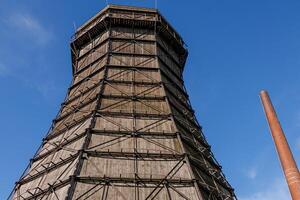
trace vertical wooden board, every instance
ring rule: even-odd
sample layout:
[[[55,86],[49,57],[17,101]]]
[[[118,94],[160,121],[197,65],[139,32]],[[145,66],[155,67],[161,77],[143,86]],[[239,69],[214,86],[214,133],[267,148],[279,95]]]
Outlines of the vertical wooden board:
[[[95,49],[93,49],[91,55],[92,53],[92,58],[91,62],[93,62],[97,59],[101,57],[108,52],[108,47],[109,45],[108,44],[110,43],[106,42],[105,43],[99,46],[95,47]]]
[[[170,112],[168,107],[165,101],[149,100],[142,100],[142,99],[135,102],[136,111],[139,113],[152,114],[169,114]]]
[[[147,195],[151,195],[150,194],[154,189],[154,191],[151,197],[153,197],[157,192],[157,195],[152,199],[161,200],[170,200],[170,198],[168,196],[167,192],[165,188],[160,188],[165,186],[162,185],[156,189],[155,190],[156,185],[153,186],[148,188],[139,188],[139,199],[144,200],[149,196]],[[151,199],[150,197],[149,199]]]
[[[154,42],[155,38],[155,35],[154,30],[149,29],[145,29],[137,28],[133,31],[135,32],[135,37],[136,39],[145,40],[153,40]]]
[[[101,151],[120,152],[134,152],[134,138],[133,138],[129,135],[123,136],[123,138],[121,134],[116,134],[115,137],[112,133],[110,136],[106,135],[99,135],[93,134],[92,137],[91,141],[89,145],[88,150],[97,151]]]
[[[124,41],[120,40],[122,41],[112,41],[111,44],[111,50],[112,52],[123,53],[134,53],[135,46],[133,42],[131,41]]]
[[[112,55],[110,58],[109,63],[110,65],[123,66],[133,66],[133,60],[132,56],[128,56],[122,55],[124,56],[116,55]]]
[[[126,81],[133,81],[133,71],[130,69],[125,69],[127,68],[122,69],[122,68],[117,69],[113,68],[114,69],[110,68],[109,67],[108,72],[107,79],[109,80]]]
[[[140,67],[157,68],[157,61],[155,56],[135,56],[134,59],[134,65],[132,66]]]
[[[133,38],[133,34],[132,29],[120,27],[114,27],[111,29],[111,33],[112,37],[117,38]]]
[[[103,185],[101,184],[98,185],[85,183],[78,182],[76,186],[74,194],[73,199],[78,200],[76,199],[81,200],[88,199],[92,200],[93,199],[98,200],[102,199],[103,189]]]
[[[68,128],[59,135],[65,135],[70,136],[68,135],[74,134],[78,131],[80,133],[84,131],[85,131],[86,128],[89,127],[91,120],[90,118],[89,118],[85,120],[72,127]],[[55,129],[54,129],[49,132],[49,136],[53,136],[58,132],[55,132]]]
[[[120,159],[107,158],[95,157],[90,157],[86,160],[85,160],[81,171],[80,176],[87,177],[85,176],[98,177],[115,177],[117,178],[121,176],[121,177],[126,178],[133,178],[134,176],[134,161],[132,160]]]
[[[139,119],[136,119],[136,129],[140,131],[153,132],[161,132],[172,133],[176,131],[175,127],[171,120],[167,119],[152,119],[143,118]]]
[[[181,167],[180,167],[182,162],[178,161],[162,160],[158,161],[152,160],[139,160],[138,163],[139,177],[142,178],[147,178],[160,179],[164,179],[169,173],[171,174],[167,177],[173,179],[189,179],[191,178],[187,165],[185,164]]]
[[[108,83],[110,84],[105,84],[104,89],[104,90],[103,94],[106,95],[116,95],[131,96],[133,92],[133,88],[131,84],[124,84]]]
[[[151,55],[155,55],[156,53],[155,43],[151,43],[147,42],[137,41],[135,44],[134,52],[132,53],[140,54]]]
[[[128,113],[132,113],[133,111],[133,106],[134,102],[130,99],[102,99],[100,110],[100,111],[105,112],[103,111],[112,112]]]
[[[128,118],[115,117],[103,116],[102,117],[98,117],[96,118],[95,129],[98,130],[108,130],[117,131],[119,130],[124,131],[133,130],[132,127],[133,123],[133,119],[128,117]]]
[[[99,83],[100,81],[103,77],[103,73],[102,72],[100,73],[96,73],[94,77],[83,79],[82,82],[79,83],[70,89],[70,91],[68,95],[68,99],[71,99],[79,96],[83,93],[91,89],[92,88],[96,87],[98,85],[100,87],[102,83]]]
[[[88,43],[83,47],[79,50],[79,57],[83,56],[85,54],[93,48],[93,44],[94,43],[90,42]]]
[[[135,94],[139,96],[141,96],[160,97],[164,95],[164,93],[162,87],[159,85],[136,85],[135,88]]]
[[[145,153],[165,153],[169,154],[182,153],[182,150],[180,146],[179,141],[175,138],[168,139],[166,138],[153,138],[144,136],[140,138],[138,138],[137,142],[138,148],[138,152]]]
[[[68,190],[70,186],[68,185],[61,188],[57,189],[56,189],[53,191],[49,193],[51,194],[43,196],[40,200],[53,200],[64,199],[66,198],[68,194]]]
[[[28,198],[29,197],[33,195],[29,193],[39,192],[38,191],[38,189],[36,187],[43,178],[44,177],[39,177],[39,178],[32,181],[28,183],[22,184],[19,189],[18,193],[24,198]],[[17,194],[15,194],[16,196],[17,198]]]
[[[170,187],[169,189],[172,200],[181,200],[185,199],[194,200],[198,200],[197,193],[196,189],[193,187],[180,187],[172,186],[172,188]]]
[[[78,71],[86,67],[91,64],[97,59],[98,59],[103,56],[103,55],[107,53],[108,47],[108,42],[104,43],[104,44],[94,48],[89,51],[81,57],[78,59],[77,66],[77,71]]]
[[[32,196],[32,194],[37,193],[35,192],[40,192],[40,189],[44,190],[48,188],[49,188],[49,184],[55,184],[59,183],[59,181],[65,180],[73,173],[75,164],[77,162],[73,162],[71,166],[70,165],[70,170],[65,171],[65,170],[67,166],[65,166],[61,167],[54,171],[51,171],[48,173],[35,179],[30,182],[23,184],[20,189],[20,193],[23,197],[24,198]],[[63,193],[64,191],[65,190],[60,191]]]
[[[106,63],[107,57],[104,57],[98,60],[90,66],[86,68],[82,71],[81,71],[74,75],[74,79],[73,84],[75,84],[84,79],[85,79],[92,74],[93,74],[97,71],[98,71],[104,67]],[[90,78],[98,82],[102,77],[103,79],[103,71],[100,71],[100,72],[94,75],[94,76]]]
[[[133,81],[133,77],[134,77],[134,81],[139,82],[152,83],[156,83],[160,82],[160,78],[159,73],[158,71],[154,71],[144,70],[142,68],[135,71],[131,69],[119,67],[118,69],[114,68],[109,68],[108,71],[108,80],[128,81]]]
[[[110,200],[131,200],[135,199],[135,191],[134,187],[126,187],[126,185],[120,186],[113,184],[109,186],[107,199]]]
[[[157,62],[154,56],[143,56],[121,55],[112,55],[110,61],[109,65],[124,66],[129,66],[140,67],[157,68]]]
[[[92,137],[91,142],[88,149],[90,150],[97,151],[123,152],[134,152],[134,138],[129,135],[116,134],[115,137],[112,133],[110,136],[104,135],[99,135],[93,134]],[[137,152],[144,153],[167,153],[171,154],[176,153],[182,153],[182,150],[178,141],[176,138],[169,139],[163,138],[153,138],[145,136],[140,136],[142,137],[136,138],[137,142]]]
[[[49,183],[51,185],[57,184],[61,181],[66,180],[72,175],[75,169],[76,161],[74,161],[68,165],[66,165],[57,169],[58,170],[51,171],[44,176],[43,180],[39,186],[39,187],[44,189],[49,187]]]
[[[63,115],[67,113],[69,113],[75,109],[79,109],[84,105],[91,101],[95,100],[99,92],[100,88],[99,85],[97,88],[97,86],[91,89],[86,91],[79,96],[75,97],[68,102],[62,106],[61,111],[61,115]]]
[[[58,149],[50,154],[46,154],[47,152],[46,150],[44,154],[40,154],[39,156],[46,156],[32,163],[31,167],[30,168],[27,173],[32,175],[36,174],[40,171],[46,168],[44,167],[46,166],[50,166],[54,164],[58,163],[66,159],[72,157],[70,156],[76,155],[77,151],[82,148],[84,138],[82,138],[78,140],[77,141],[65,146],[63,149]]]
[[[43,158],[32,163],[32,164],[28,170],[28,171],[24,177],[25,178],[32,176],[36,174],[45,169],[45,167],[49,167],[53,166],[58,163],[75,155],[76,155],[76,150],[80,148],[83,140],[82,139],[80,140],[74,144],[64,147],[70,150],[59,150],[48,155]],[[74,149],[74,151],[70,151],[72,149]]]
[[[159,74],[160,75],[158,71],[151,71],[139,69],[139,70],[135,72],[135,81],[140,82],[158,82],[156,83],[160,82],[160,78]]]
[[[60,115],[60,119],[59,119],[56,121],[54,129],[59,130],[57,131],[62,130],[70,126],[74,123],[78,122],[83,119],[90,114],[91,114],[92,111],[95,110],[96,100],[96,98],[94,101],[78,109],[75,109],[66,113],[62,113],[62,115]]]
[[[93,43],[95,47],[96,46],[100,44],[102,42],[107,39],[109,35],[109,31],[105,30],[105,31],[101,33],[97,36],[95,36],[97,37],[93,39]]]

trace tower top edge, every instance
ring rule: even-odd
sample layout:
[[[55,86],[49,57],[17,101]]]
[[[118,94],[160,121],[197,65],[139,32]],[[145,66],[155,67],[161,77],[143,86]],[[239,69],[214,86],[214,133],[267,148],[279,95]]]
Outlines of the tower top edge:
[[[109,4],[102,9],[99,12],[89,19],[79,27],[77,28],[76,32],[77,32],[85,28],[86,27],[96,19],[100,17],[100,16],[104,14],[109,10],[129,11],[142,12],[157,14],[161,15],[158,10],[159,9],[143,7],[132,6],[120,5],[113,4]]]
[[[100,19],[101,22],[101,18],[107,16],[105,15],[111,12],[111,11],[120,12],[129,12],[142,13],[146,13],[152,15],[157,15],[156,20],[163,21],[163,22],[172,33],[180,41],[181,45],[185,46],[186,47],[185,43],[182,37],[181,36],[176,30],[167,20],[159,11],[159,10],[155,8],[151,8],[132,6],[131,6],[110,4],[109,4],[92,17],[79,27],[77,29],[73,37],[74,38],[75,38],[87,29]]]

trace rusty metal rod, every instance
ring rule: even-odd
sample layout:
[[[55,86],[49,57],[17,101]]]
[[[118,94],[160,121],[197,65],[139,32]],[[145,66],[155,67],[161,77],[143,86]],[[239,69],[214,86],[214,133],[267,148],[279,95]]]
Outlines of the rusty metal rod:
[[[271,132],[275,145],[284,173],[291,195],[293,200],[300,200],[300,176],[298,168],[291,151],[279,121],[267,91],[262,90],[260,94],[261,99]]]

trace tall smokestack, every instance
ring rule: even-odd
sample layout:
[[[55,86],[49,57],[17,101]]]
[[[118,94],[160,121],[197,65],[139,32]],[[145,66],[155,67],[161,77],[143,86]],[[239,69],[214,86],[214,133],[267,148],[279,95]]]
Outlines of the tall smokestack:
[[[300,200],[300,174],[287,141],[275,111],[268,94],[267,91],[261,91],[260,94],[261,99],[264,109],[269,125],[275,145],[278,153],[279,157],[285,176],[291,195],[293,200]]]

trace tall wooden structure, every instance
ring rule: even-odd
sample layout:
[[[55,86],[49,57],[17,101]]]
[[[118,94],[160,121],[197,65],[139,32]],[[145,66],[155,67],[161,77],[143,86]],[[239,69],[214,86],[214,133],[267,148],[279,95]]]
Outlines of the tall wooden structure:
[[[182,74],[187,55],[182,38],[160,14],[157,10],[153,9],[110,5],[79,28],[71,42],[73,73],[73,80],[65,100],[50,130],[26,171],[17,183],[10,198],[14,200],[53,199],[77,200],[82,199],[123,200],[170,200],[235,199],[234,192],[222,173],[220,165],[215,159],[196,119],[183,83]]]

